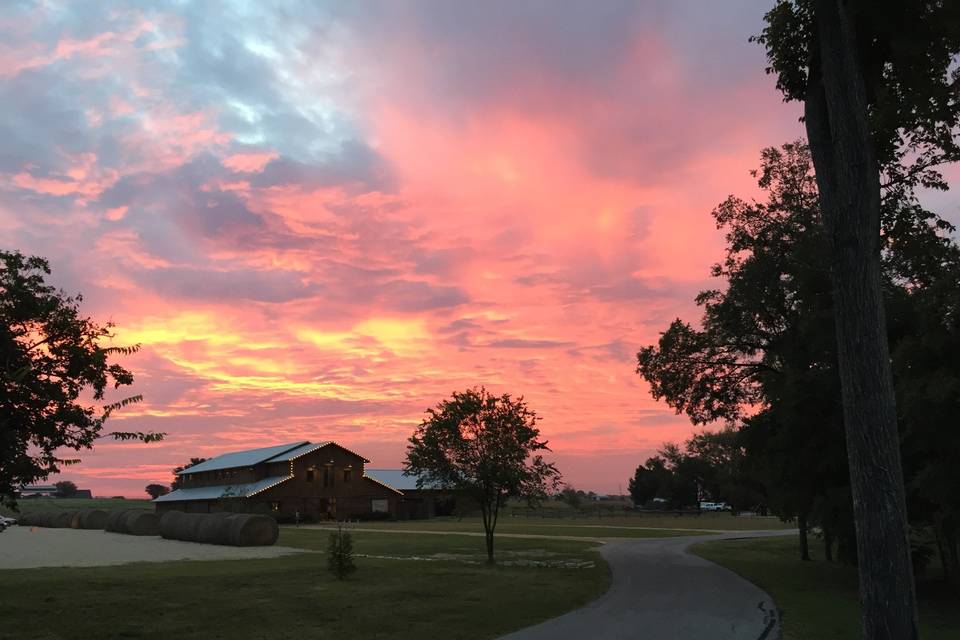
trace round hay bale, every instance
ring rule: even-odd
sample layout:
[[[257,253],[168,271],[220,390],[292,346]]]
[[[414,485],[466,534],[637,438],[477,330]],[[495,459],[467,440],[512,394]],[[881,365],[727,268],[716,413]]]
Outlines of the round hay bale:
[[[190,514],[179,511],[168,511],[161,516],[160,521],[160,535],[165,538],[186,541],[198,541],[200,536],[199,529],[202,522],[206,514]]]
[[[227,520],[227,536],[226,541],[220,544],[228,544],[236,546],[271,546],[277,541],[279,534],[279,528],[277,523],[272,517],[259,514],[233,514]]]
[[[71,528],[76,512],[74,511],[63,511],[52,514],[51,523],[49,526],[57,528]]]
[[[96,509],[85,510],[80,512],[79,524],[79,528],[86,529],[103,530],[106,525],[108,515],[107,511]]]
[[[105,526],[105,530],[109,532],[124,533],[122,521],[129,510],[116,510],[110,512],[107,517],[107,520]]]
[[[193,529],[195,536],[194,541],[209,544],[227,544],[228,534],[229,513],[215,513],[213,514],[194,514],[196,523]]]
[[[69,523],[68,528],[77,529],[81,529],[81,518],[84,511],[80,510],[76,511],[69,512],[71,517]]]
[[[122,524],[124,529],[123,533],[138,536],[154,536],[159,535],[159,519],[156,513],[148,511],[130,510],[122,520]]]

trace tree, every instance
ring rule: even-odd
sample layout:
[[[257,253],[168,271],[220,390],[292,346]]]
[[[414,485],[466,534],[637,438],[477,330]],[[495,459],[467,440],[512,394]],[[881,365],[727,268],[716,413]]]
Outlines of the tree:
[[[454,393],[435,407],[427,410],[427,416],[410,438],[404,468],[405,473],[418,476],[417,487],[442,487],[475,501],[480,505],[485,533],[488,562],[494,563],[494,534],[500,509],[511,498],[522,498],[534,503],[559,488],[560,475],[554,465],[545,461],[540,452],[549,451],[547,442],[539,439],[538,417],[521,398],[515,400],[508,394],[494,396],[482,387]]]
[[[165,495],[170,492],[170,488],[164,485],[158,484],[148,484],[145,488],[145,492],[152,498],[150,499],[155,499],[161,496]]]
[[[655,498],[660,490],[662,485],[662,477],[658,477],[657,472],[650,468],[655,462],[656,458],[649,458],[645,464],[637,467],[633,477],[628,480],[628,491],[634,504],[641,506],[645,505]]]
[[[722,288],[701,293],[696,300],[704,310],[701,330],[677,319],[657,343],[638,352],[638,371],[650,384],[652,394],[700,424],[722,419],[738,426],[735,447],[742,447],[743,490],[756,493],[781,517],[798,520],[802,557],[808,558],[806,532],[813,525],[822,529],[825,553],[831,558],[834,545],[845,562],[857,559],[833,319],[833,301],[828,259],[829,245],[822,228],[811,159],[805,144],[795,143],[764,151],[757,182],[769,196],[761,203],[729,198],[712,213],[728,239],[727,257],[713,269],[713,275],[724,280]],[[956,414],[958,401],[949,384],[960,378],[960,360],[951,357],[960,342],[960,249],[949,236],[953,227],[915,203],[908,188],[884,190],[882,272],[898,394],[912,510],[918,524],[935,527],[948,550],[952,547],[956,492],[944,490],[955,472],[945,443],[956,441],[949,416]],[[711,463],[700,469],[702,485],[711,494],[714,477]],[[710,447],[697,447],[711,459]],[[731,460],[742,456],[733,449]],[[743,415],[748,404],[753,415]]]
[[[56,488],[56,496],[60,498],[69,498],[75,496],[78,490],[77,485],[71,481],[66,480],[64,481],[59,481],[53,484]]]
[[[583,492],[575,489],[574,487],[568,485],[563,488],[558,496],[559,500],[575,510],[580,510],[582,503]]]
[[[353,558],[353,545],[351,532],[343,530],[342,525],[338,525],[337,529],[330,534],[327,548],[328,570],[332,573],[340,580],[345,579],[348,575],[356,570],[356,568]]]
[[[173,481],[171,482],[170,489],[172,491],[178,490],[181,486],[181,481],[178,474],[186,469],[197,465],[207,460],[209,458],[197,457],[191,457],[189,462],[184,465],[176,467],[172,470],[173,476]]]
[[[104,403],[105,390],[132,384],[134,375],[109,358],[135,353],[140,346],[104,346],[113,336],[111,323],[102,325],[80,315],[81,296],[70,297],[44,282],[50,271],[47,261],[39,257],[26,257],[18,252],[0,251],[0,435],[0,502],[14,506],[14,492],[20,487],[43,479],[78,460],[59,458],[62,449],[90,449],[99,437],[150,442],[162,439],[161,433],[123,432],[102,433],[104,424],[114,411],[142,399],[135,396],[111,403]]]
[[[909,639],[918,637],[917,613],[909,553],[906,504],[898,437],[894,390],[881,285],[881,178],[893,184],[917,182],[945,187],[934,166],[960,157],[956,130],[960,124],[959,73],[953,64],[960,49],[960,7],[957,3],[931,0],[780,0],[766,16],[767,26],[760,37],[786,100],[803,100],[805,124],[816,170],[821,205],[830,246],[840,381],[858,545],[862,560],[859,575],[865,637]]]

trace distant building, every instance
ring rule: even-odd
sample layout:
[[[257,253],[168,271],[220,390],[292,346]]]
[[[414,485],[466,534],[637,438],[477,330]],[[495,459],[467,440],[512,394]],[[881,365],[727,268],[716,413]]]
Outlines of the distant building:
[[[55,485],[30,485],[22,487],[18,493],[18,497],[22,499],[39,498],[59,498],[57,494],[58,490]],[[79,489],[73,494],[67,497],[71,499],[92,499],[92,492],[88,489]]]
[[[422,488],[417,487],[417,477],[404,475],[403,471],[399,469],[366,469],[365,474],[369,477],[374,478],[381,483],[399,490],[404,494],[402,499],[398,516],[405,519],[426,518],[452,514],[455,506],[455,501],[451,494],[436,487],[427,486]]]
[[[22,487],[19,492],[19,498],[25,498],[52,497],[56,497],[58,489],[53,485],[32,485]]]
[[[301,518],[339,519],[389,517],[396,518],[429,517],[436,509],[427,506],[428,496],[416,494],[415,487],[408,499],[405,491],[390,484],[393,475],[367,473],[364,467],[369,461],[362,456],[334,442],[313,443],[302,441],[292,443],[223,454],[179,472],[180,488],[153,500],[158,512],[173,510],[202,513],[228,511],[271,514],[281,520],[293,520],[298,513]]]

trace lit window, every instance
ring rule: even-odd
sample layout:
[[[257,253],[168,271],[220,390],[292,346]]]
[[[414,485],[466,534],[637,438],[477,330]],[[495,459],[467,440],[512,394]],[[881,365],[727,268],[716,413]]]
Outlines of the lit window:
[[[277,512],[280,510],[280,503],[278,502],[272,502],[270,503],[271,509],[272,511]]]

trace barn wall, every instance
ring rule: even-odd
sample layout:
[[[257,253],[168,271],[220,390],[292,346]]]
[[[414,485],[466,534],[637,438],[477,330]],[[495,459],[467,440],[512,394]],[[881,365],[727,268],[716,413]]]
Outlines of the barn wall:
[[[222,470],[189,475],[183,487],[207,486],[251,482],[266,477],[294,475],[290,479],[249,498],[224,500],[157,503],[157,511],[177,510],[192,513],[227,511],[269,514],[281,520],[292,521],[298,512],[302,518],[321,519],[348,519],[372,516],[375,507],[385,507],[389,517],[429,517],[433,515],[433,499],[415,499],[404,507],[402,495],[379,483],[364,477],[364,461],[362,457],[335,445],[328,445],[292,461],[257,465],[252,469]]]

